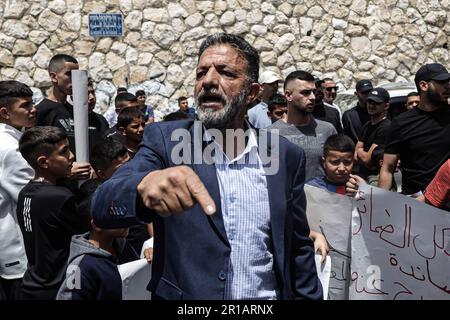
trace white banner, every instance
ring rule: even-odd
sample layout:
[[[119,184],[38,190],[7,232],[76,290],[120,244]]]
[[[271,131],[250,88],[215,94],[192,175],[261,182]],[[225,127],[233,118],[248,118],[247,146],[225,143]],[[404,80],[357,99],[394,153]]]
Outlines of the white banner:
[[[331,272],[328,296],[329,300],[348,300],[348,290],[350,282],[350,262],[351,258],[350,233],[352,206],[352,199],[346,196],[329,192],[313,186],[305,185],[304,189],[307,197],[307,212],[308,222],[311,230],[322,233],[328,241],[330,249],[329,254],[331,258]]]
[[[361,185],[356,198],[352,219],[352,253],[350,299],[392,299],[396,300],[405,299],[450,299],[450,216],[447,212],[433,207],[406,196],[366,185]]]
[[[151,278],[151,264],[148,263],[146,259],[142,259],[123,264],[117,266],[122,280],[122,300],[151,300],[151,293],[147,290],[147,286]]]

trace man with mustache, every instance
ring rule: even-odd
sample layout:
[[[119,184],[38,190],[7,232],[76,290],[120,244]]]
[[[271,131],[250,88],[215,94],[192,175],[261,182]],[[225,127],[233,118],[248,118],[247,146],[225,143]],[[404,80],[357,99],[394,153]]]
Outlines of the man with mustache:
[[[380,173],[379,187],[390,190],[392,182],[392,176],[398,161],[401,160],[402,180],[402,193],[416,197],[420,196],[435,175],[439,168],[450,157],[450,108],[449,104],[450,94],[450,74],[444,66],[438,63],[424,64],[416,73],[415,78],[416,86],[420,95],[420,101],[417,107],[407,112],[402,113],[393,119],[387,138],[387,144],[384,155],[383,163]]]
[[[209,36],[201,45],[196,73],[195,94],[199,122],[185,120],[156,123],[146,128],[143,141],[134,159],[122,167],[98,189],[93,198],[92,211],[95,224],[103,228],[115,228],[142,222],[153,222],[155,233],[152,278],[148,287],[154,299],[322,299],[322,289],[316,273],[312,243],[308,237],[309,229],[305,214],[304,175],[305,157],[302,149],[275,135],[251,130],[245,119],[248,104],[255,99],[258,92],[259,56],[255,49],[240,36],[222,33]],[[195,157],[212,149],[208,156],[196,161]],[[263,164],[264,150],[271,154],[268,162]],[[277,170],[269,171],[273,162],[278,165]]]

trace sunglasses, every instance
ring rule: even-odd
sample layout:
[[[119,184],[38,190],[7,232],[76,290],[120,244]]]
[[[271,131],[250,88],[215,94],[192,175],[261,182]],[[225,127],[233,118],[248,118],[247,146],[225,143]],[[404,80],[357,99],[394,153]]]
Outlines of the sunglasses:
[[[311,94],[311,93],[315,95],[316,95],[317,91],[318,90],[315,89],[311,90],[304,90],[300,91],[300,94],[306,97],[310,96]]]
[[[338,89],[338,87],[336,86],[334,87],[329,87],[325,88],[326,91],[331,92],[333,90],[337,91]]]

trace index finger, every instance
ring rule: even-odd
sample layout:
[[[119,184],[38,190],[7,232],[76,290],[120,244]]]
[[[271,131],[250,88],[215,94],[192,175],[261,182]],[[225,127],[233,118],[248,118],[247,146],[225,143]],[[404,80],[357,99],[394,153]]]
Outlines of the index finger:
[[[212,199],[204,185],[200,179],[196,174],[192,172],[192,173],[187,176],[186,181],[186,185],[189,191],[193,197],[199,204],[207,215],[213,215],[216,211],[216,207],[213,199]]]

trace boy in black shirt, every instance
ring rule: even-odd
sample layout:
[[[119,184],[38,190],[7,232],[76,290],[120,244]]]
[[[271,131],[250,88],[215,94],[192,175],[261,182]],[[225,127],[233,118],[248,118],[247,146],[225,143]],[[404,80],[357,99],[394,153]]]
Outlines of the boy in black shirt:
[[[64,273],[69,253],[69,247],[72,235],[89,231],[90,219],[87,203],[84,207],[69,189],[56,185],[57,179],[69,176],[74,157],[69,148],[69,144],[66,133],[62,129],[53,127],[36,127],[30,129],[23,134],[19,142],[19,149],[22,155],[35,171],[35,178],[26,185],[19,194],[18,200],[17,213],[18,222],[24,238],[25,248],[28,260],[28,267],[23,278],[23,299],[54,300],[58,290],[64,278]]]

